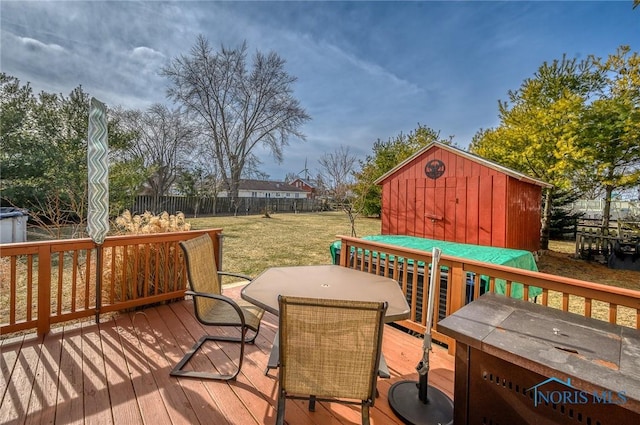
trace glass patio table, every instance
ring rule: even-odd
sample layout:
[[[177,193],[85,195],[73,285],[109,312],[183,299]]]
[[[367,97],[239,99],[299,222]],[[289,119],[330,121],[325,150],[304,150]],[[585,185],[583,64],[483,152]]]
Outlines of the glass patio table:
[[[410,308],[398,282],[393,279],[335,265],[314,265],[308,266],[276,267],[265,270],[242,289],[241,297],[273,314],[278,315],[278,296],[283,295],[303,297],[363,301],[386,301],[388,306],[384,321],[387,323],[410,318]],[[278,367],[278,333],[277,333],[267,367],[267,371]],[[389,377],[389,371],[382,356],[379,371],[380,377]]]

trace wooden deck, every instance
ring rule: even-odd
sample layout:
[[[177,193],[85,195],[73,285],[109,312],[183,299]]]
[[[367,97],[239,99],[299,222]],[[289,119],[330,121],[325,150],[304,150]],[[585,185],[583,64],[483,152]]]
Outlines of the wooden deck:
[[[266,313],[256,345],[248,345],[242,370],[236,381],[224,382],[170,377],[169,371],[206,330],[194,318],[190,302],[184,301],[120,315],[99,324],[84,322],[53,329],[42,341],[32,334],[0,341],[0,424],[84,423],[117,424],[274,424],[276,413],[277,370],[265,376],[264,371],[277,327],[277,317]],[[382,379],[377,383],[380,394],[371,413],[373,425],[402,424],[388,406],[387,393],[392,383],[403,379],[417,380],[416,365],[421,356],[422,341],[390,326],[385,326],[383,350],[392,375],[391,379]],[[360,424],[360,408],[335,403],[318,403],[315,412],[308,412],[305,401],[287,401],[286,420],[288,424]],[[430,383],[453,397],[453,358],[442,348],[435,346],[431,358]],[[212,362],[222,369],[239,355],[238,344],[220,343],[207,345],[206,353],[197,356],[191,361],[196,369],[212,368]],[[239,296],[237,287],[225,291],[226,295]]]

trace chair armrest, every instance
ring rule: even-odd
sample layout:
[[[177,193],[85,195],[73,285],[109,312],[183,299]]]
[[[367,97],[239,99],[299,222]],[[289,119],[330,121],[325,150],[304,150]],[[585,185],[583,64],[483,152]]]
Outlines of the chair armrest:
[[[238,277],[249,281],[253,280],[253,278],[247,275],[236,273],[220,271],[217,272],[219,276],[225,276]]]
[[[239,318],[240,316],[242,326],[245,326],[245,319],[244,314],[238,304],[232,299],[223,295],[220,295],[208,293],[204,293],[187,290],[184,295],[190,295],[194,297],[201,297],[218,300],[227,303],[231,305],[238,314]]]

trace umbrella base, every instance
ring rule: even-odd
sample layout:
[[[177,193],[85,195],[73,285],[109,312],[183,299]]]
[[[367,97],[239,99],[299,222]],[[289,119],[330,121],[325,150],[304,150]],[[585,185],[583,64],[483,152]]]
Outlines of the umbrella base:
[[[429,385],[427,395],[427,403],[423,403],[419,398],[419,392],[418,383],[414,381],[401,381],[392,385],[388,394],[388,402],[393,412],[406,424],[419,425],[448,425],[453,424],[453,401],[441,391]]]

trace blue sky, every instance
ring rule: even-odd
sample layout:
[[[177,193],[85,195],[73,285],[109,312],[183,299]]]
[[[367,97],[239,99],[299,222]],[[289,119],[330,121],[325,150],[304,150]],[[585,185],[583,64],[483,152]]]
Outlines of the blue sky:
[[[167,80],[159,75],[159,69],[175,56],[188,53],[200,33],[215,47],[239,45],[245,39],[250,52],[273,50],[286,60],[286,70],[298,78],[293,92],[312,118],[303,128],[307,141],[291,139],[281,164],[274,163],[266,151],[258,153],[263,161],[261,169],[275,180],[283,179],[286,173],[302,171],[306,159],[311,174],[317,173],[319,157],[345,144],[361,159],[372,152],[373,142],[413,131],[420,123],[441,132],[441,136],[454,136],[454,143],[465,149],[478,129],[497,126],[497,103],[534,73],[543,62],[561,58],[563,54],[581,59],[591,55],[605,57],[625,43],[637,52],[640,41],[640,9],[632,10],[632,0],[619,1],[475,2],[398,1],[296,2],[131,1],[45,2],[0,0],[0,69],[39,90],[67,94],[77,85],[109,106],[144,109],[155,102],[166,103]]]

